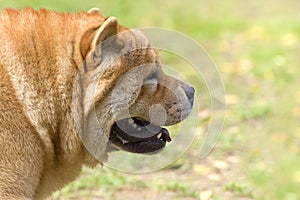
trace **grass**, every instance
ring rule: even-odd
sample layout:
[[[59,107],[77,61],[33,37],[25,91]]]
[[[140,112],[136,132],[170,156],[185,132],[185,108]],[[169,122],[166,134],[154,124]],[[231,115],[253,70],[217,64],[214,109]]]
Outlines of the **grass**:
[[[121,23],[129,27],[137,27],[158,26],[178,30],[192,37],[205,48],[218,66],[224,81],[226,91],[227,107],[226,126],[212,157],[220,157],[224,158],[233,153],[239,156],[243,160],[238,169],[246,176],[246,184],[233,181],[223,183],[224,190],[254,199],[277,200],[293,200],[300,199],[300,129],[299,125],[300,111],[300,70],[299,66],[300,44],[300,22],[298,9],[299,4],[297,0],[280,1],[243,1],[231,0],[222,2],[215,0],[203,3],[196,0],[178,1],[180,0],[152,1],[126,1],[122,0],[108,1],[81,1],[77,0],[33,1],[26,0],[12,1],[0,0],[0,8],[9,7],[19,8],[30,5],[36,8],[43,7],[61,11],[77,11],[86,10],[92,7],[100,7],[104,14],[117,16]],[[181,195],[196,197],[196,191],[189,189],[193,182],[183,183],[175,180],[169,183],[167,179],[162,182],[150,184],[146,182],[137,180],[135,175],[127,175],[106,168],[94,170],[84,169],[84,174],[79,181],[68,186],[60,193],[55,194],[57,198],[67,199],[80,194],[88,199],[90,195],[88,191],[98,191],[109,199],[113,199],[113,193],[124,187],[136,187],[156,189],[162,191],[169,190],[174,191]],[[197,94],[202,107],[207,108],[209,104],[206,92]],[[192,73],[187,72],[188,79],[194,81]],[[209,121],[201,123],[203,130],[208,125]],[[205,91],[203,85],[197,85],[199,91]],[[198,147],[200,141],[193,146]]]
[[[88,197],[94,195],[95,191],[100,191],[100,195],[103,195],[104,197],[111,198],[116,190],[129,184],[133,181],[129,179],[124,176],[124,175],[117,172],[113,170],[106,168],[100,169],[102,168],[97,168],[93,170],[84,167],[83,171],[84,177],[80,181],[76,181],[64,188],[62,192],[54,194],[54,199],[68,199],[80,196],[84,197]]]
[[[190,183],[186,183],[177,181],[167,182],[169,183],[163,183],[154,181],[154,182],[151,187],[154,187],[156,190],[161,191],[172,191],[177,193],[181,196],[186,197],[191,197],[197,199],[199,195],[196,191],[191,188],[191,184]]]
[[[235,182],[231,182],[229,183],[225,185],[224,184],[224,189],[227,191],[229,191],[235,194],[236,195],[244,197],[248,197],[252,198],[254,197],[253,193],[249,188],[249,186]]]

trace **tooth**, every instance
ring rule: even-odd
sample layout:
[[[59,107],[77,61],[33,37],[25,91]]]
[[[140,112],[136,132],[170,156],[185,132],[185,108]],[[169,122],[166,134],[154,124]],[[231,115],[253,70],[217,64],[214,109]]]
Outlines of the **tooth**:
[[[160,139],[162,135],[162,133],[160,133],[155,136],[159,139]]]
[[[130,142],[124,139],[118,135],[117,136],[121,141],[123,144],[129,143]]]
[[[131,118],[129,118],[128,121],[129,124],[133,124],[134,122],[135,121]]]
[[[137,128],[137,124],[133,123],[131,125],[135,128]]]
[[[162,129],[163,137],[164,141],[169,142],[172,140],[170,136],[168,131],[166,131],[168,130],[164,128]]]
[[[137,128],[138,131],[142,131],[141,130],[140,126],[139,128]]]

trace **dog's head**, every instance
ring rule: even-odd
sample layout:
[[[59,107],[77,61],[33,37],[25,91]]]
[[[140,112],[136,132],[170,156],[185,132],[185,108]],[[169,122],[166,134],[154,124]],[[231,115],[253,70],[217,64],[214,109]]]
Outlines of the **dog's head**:
[[[90,45],[90,49],[86,56],[84,64],[84,106],[85,124],[84,129],[88,132],[97,132],[100,128],[109,141],[117,148],[131,152],[140,153],[148,153],[157,152],[163,148],[167,142],[172,141],[166,128],[160,127],[178,123],[187,117],[191,112],[193,104],[194,92],[194,88],[170,76],[166,75],[163,71],[157,51],[151,47],[148,40],[140,31],[134,30],[129,30],[119,25],[116,18],[108,17],[95,34]]]

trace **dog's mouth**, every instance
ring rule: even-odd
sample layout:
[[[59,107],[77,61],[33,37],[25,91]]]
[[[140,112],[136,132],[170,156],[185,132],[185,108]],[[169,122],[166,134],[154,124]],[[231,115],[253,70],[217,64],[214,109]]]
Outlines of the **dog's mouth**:
[[[120,120],[114,123],[111,129],[109,139],[112,143],[121,149],[129,152],[136,153],[145,153],[143,154],[157,153],[165,147],[166,143],[171,141],[168,130],[159,126],[154,125],[147,121],[143,119],[136,117],[131,117],[133,118],[128,118]]]

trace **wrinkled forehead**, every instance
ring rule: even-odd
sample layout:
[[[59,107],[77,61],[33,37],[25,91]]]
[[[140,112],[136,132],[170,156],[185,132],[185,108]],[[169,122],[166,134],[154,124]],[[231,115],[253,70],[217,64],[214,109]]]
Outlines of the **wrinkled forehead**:
[[[130,30],[123,31],[118,34],[118,38],[119,36],[123,41],[125,43],[125,47],[124,50],[129,51],[127,52],[132,51],[142,49],[152,48],[149,41],[145,35],[140,31],[135,29],[128,29]]]
[[[159,69],[159,65],[156,63],[160,63],[158,53],[156,49],[152,47],[148,39],[141,31],[132,29],[134,30],[125,31],[121,36],[122,38],[125,43],[124,49],[122,51],[123,53],[122,62],[126,67],[126,71],[138,74],[141,76],[148,74]],[[138,77],[141,78],[143,77]]]

